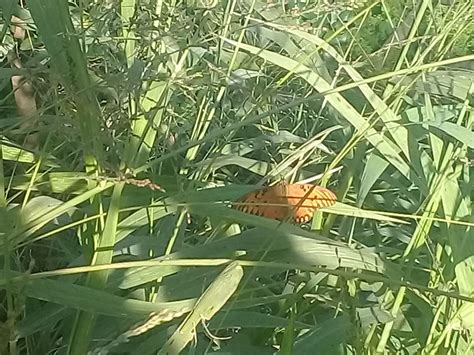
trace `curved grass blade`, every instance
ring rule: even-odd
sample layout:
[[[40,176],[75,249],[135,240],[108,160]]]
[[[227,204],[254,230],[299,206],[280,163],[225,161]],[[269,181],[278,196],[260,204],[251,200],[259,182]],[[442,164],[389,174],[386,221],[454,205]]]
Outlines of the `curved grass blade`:
[[[184,348],[193,338],[195,334],[197,325],[202,321],[209,320],[221,309],[236,290],[243,276],[243,268],[235,262],[233,262],[225,268],[223,272],[218,276],[202,295],[197,302],[194,308],[183,321],[160,351],[158,355],[171,354],[179,354]]]

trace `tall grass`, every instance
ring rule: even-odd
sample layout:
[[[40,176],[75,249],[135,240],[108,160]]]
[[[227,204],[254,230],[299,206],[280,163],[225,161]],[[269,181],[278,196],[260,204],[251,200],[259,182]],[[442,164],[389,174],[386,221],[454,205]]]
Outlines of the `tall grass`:
[[[195,353],[313,354],[318,353],[423,353],[471,354],[474,347],[474,259],[472,199],[474,56],[474,6],[471,1],[304,1],[300,2],[240,1],[75,1],[41,0],[20,4],[2,1],[0,135],[0,303],[0,353],[18,354]],[[337,205],[317,212],[311,223],[298,226],[231,210],[230,203],[247,192],[281,179],[322,184],[338,194]]]

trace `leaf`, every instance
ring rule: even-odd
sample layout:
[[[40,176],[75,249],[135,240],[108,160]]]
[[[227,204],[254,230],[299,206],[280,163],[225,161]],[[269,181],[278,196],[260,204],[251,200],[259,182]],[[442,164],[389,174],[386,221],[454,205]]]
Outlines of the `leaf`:
[[[31,199],[24,207],[21,212],[21,217],[22,223],[28,224],[35,220],[39,218],[46,213],[56,208],[65,202],[58,199],[52,197],[46,196],[39,196]],[[73,207],[65,210],[64,214],[72,215],[76,209]]]
[[[5,273],[0,273],[0,288],[4,289],[8,281],[15,293],[22,293],[26,296],[80,310],[117,317],[140,317],[147,316],[152,312],[158,312],[164,309],[174,310],[178,311],[183,310],[190,310],[195,301],[193,299],[176,302],[158,303],[148,302],[116,296],[103,291],[93,289],[83,286],[68,283],[61,280],[37,279],[31,278],[27,275],[15,272],[7,279]]]
[[[227,311],[218,313],[209,323],[209,328],[211,329],[242,328],[285,328],[288,324],[288,319],[283,317],[277,316],[256,311],[245,311],[235,310],[235,303],[230,307],[226,307]],[[295,329],[308,329],[313,327],[311,325],[295,320],[293,325]]]
[[[471,148],[474,148],[474,133],[472,130],[457,124],[449,122],[440,122],[426,121],[428,122],[423,122],[423,126],[427,126],[430,128],[435,128],[440,130],[464,144]]]
[[[459,290],[460,294],[468,296],[474,294],[474,255],[472,255],[459,262],[455,267],[456,279],[459,285]],[[472,238],[474,233],[470,233]],[[474,318],[472,321],[474,327]],[[460,257],[461,255],[457,256]]]
[[[472,332],[474,329],[474,303],[469,303],[465,302],[459,309],[456,315],[450,321],[447,327],[463,331],[467,330]]]
[[[388,162],[377,154],[369,154],[366,164],[365,164],[363,173],[361,178],[361,182],[357,197],[357,202],[360,206],[367,196],[370,190],[383,173],[389,164]]]
[[[425,106],[416,107],[407,109],[402,113],[402,117],[407,118],[410,122],[415,123],[424,123],[430,120],[430,117],[436,121],[447,121],[452,119],[458,116],[462,108],[459,104],[458,106],[452,105],[438,105],[431,108],[431,109]]]
[[[268,229],[264,228],[256,228],[246,231],[240,235],[190,248],[186,248],[174,253],[155,259],[156,260],[165,259],[169,260],[185,258],[234,258],[237,251],[241,254],[245,254],[255,260],[283,262],[288,262],[288,268],[309,267],[323,265],[329,268],[347,267],[377,272],[384,274],[397,271],[391,265],[381,259],[377,254],[364,250],[355,250],[342,243],[335,242],[327,238],[320,237],[316,234],[302,230],[296,226],[284,225],[277,229],[279,222],[269,219],[267,227],[274,226]],[[171,265],[166,267],[162,266],[132,269],[125,272],[123,278],[115,280],[121,288],[131,288],[180,271],[184,267]],[[277,268],[274,272],[278,272],[282,268]],[[250,217],[260,218],[255,216]]]
[[[446,70],[436,70],[436,71],[424,73],[423,78],[416,74],[405,76],[394,76],[390,81],[399,85],[412,88],[421,94],[428,93],[434,95],[448,97],[455,97],[462,101],[468,98],[471,83],[474,82],[474,74],[472,71]]]
[[[347,64],[346,59],[333,47],[324,40],[313,34],[288,26],[283,27],[273,23],[265,24],[280,31],[288,32],[301,39],[305,45],[309,44],[314,47],[310,56],[323,50],[333,58],[343,70],[347,72],[354,84],[366,98],[366,102],[371,105],[380,117],[392,139],[392,140],[385,136],[385,140],[388,145],[382,147],[383,142],[375,145],[374,142],[382,140],[377,137],[371,137],[375,130],[370,132],[360,128],[363,124],[356,110],[351,110],[342,96],[328,85],[329,79],[319,72],[318,68],[304,67],[305,62],[298,61],[294,61],[292,68],[286,67],[287,70],[298,73],[300,68],[308,72],[303,78],[311,76],[316,80],[316,74],[322,76],[316,81],[317,85],[307,80],[317,91],[323,94],[329,92],[325,97],[332,106],[336,110],[349,122],[355,127],[365,133],[365,137],[386,159],[388,154],[391,154],[391,145],[395,146],[397,151],[401,151],[407,160],[410,161],[408,133],[408,129],[398,122],[399,118],[387,104],[372,89],[367,83],[364,83],[364,79],[353,66]],[[408,177],[397,165],[398,161],[398,157],[391,157],[396,159],[388,159],[390,163],[399,169],[408,178],[415,181],[423,190],[425,186],[423,181],[419,180],[417,176]],[[426,152],[421,151],[418,158],[422,161],[424,166],[432,166],[432,161]],[[280,66],[283,64],[273,63]],[[341,105],[336,106],[337,102]],[[415,171],[419,174],[421,171]],[[312,70],[312,74],[308,71]],[[333,96],[335,100],[331,100]]]
[[[297,340],[294,345],[294,354],[302,355],[309,354],[307,355],[314,354],[314,350],[317,349],[319,353],[326,354],[334,354],[336,346],[347,341],[349,337],[352,325],[349,320],[349,316],[339,316],[339,317],[322,322],[311,331],[305,334]]]
[[[11,233],[9,237],[11,245],[17,245],[26,240],[34,233],[49,223],[65,213],[66,213],[79,204],[87,200],[110,187],[111,184],[106,183],[97,186],[86,192],[66,202],[49,206],[45,204],[39,214],[35,212],[34,218],[19,223]],[[47,201],[52,201],[48,197]],[[2,249],[0,243],[0,253]]]
[[[237,288],[243,275],[243,269],[235,261],[225,268],[223,272],[216,278],[197,301],[193,309],[174,332],[160,351],[159,354],[179,354],[184,348],[193,338],[198,324],[203,321],[209,320],[222,308],[229,298],[233,295]]]
[[[91,265],[99,265],[112,263],[113,250],[117,229],[122,191],[124,186],[123,182],[114,186],[114,188],[106,219],[105,224],[99,238],[96,242],[94,253],[92,258]],[[75,318],[73,328],[70,334],[70,348],[73,353],[78,353],[85,352],[89,346],[92,334],[88,329],[93,329],[96,319],[96,312],[89,312],[79,311]],[[88,287],[95,289],[105,289],[109,274],[108,270],[101,271],[87,274],[85,284]]]
[[[291,72],[299,76],[310,84],[316,90],[321,93],[329,92],[324,95],[327,101],[347,120],[358,130],[363,133],[367,140],[394,166],[405,176],[410,180],[410,168],[407,163],[403,160],[399,153],[400,149],[396,148],[394,143],[372,128],[369,122],[358,112],[354,108],[342,95],[336,92],[332,92],[332,86],[314,71],[302,64],[290,58],[277,53],[262,49],[242,43],[239,43],[223,37],[224,41],[232,45],[243,49]]]
[[[388,311],[384,309],[380,306],[376,306],[372,307],[357,308],[357,314],[362,328],[366,329],[374,324],[382,324],[393,320],[394,318]]]
[[[294,333],[295,313],[293,308],[291,309],[290,318],[288,324],[285,330],[281,345],[278,354],[283,355],[292,355],[293,353],[294,339]]]
[[[263,76],[262,72],[240,68],[233,71],[230,76],[227,80],[227,85],[232,85],[243,86],[245,81],[245,80],[261,76]]]
[[[221,156],[219,157],[206,159],[192,165],[195,167],[205,167],[211,169],[214,171],[226,166],[232,165],[236,165],[241,167],[261,176],[265,176],[265,175],[269,170],[269,165],[268,163],[248,158],[235,155],[227,155],[225,156]]]
[[[40,306],[39,304],[31,311],[26,314],[24,318],[19,321],[16,325],[16,331],[19,338],[24,338],[32,335],[44,329],[51,329],[63,318],[72,313],[70,309],[60,305],[52,303],[50,303]]]
[[[33,164],[39,159],[35,154],[20,147],[0,136],[0,143],[2,150],[2,155],[3,160],[10,161],[15,161],[23,163],[29,163]],[[47,157],[44,161],[43,164],[49,167],[59,167],[54,161],[54,157],[51,155],[47,155]]]

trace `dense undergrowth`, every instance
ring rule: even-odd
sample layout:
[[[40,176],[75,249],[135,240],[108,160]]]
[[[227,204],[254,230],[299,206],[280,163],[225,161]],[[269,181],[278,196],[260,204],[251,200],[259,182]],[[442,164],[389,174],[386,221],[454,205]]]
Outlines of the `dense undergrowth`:
[[[382,353],[469,354],[473,352],[474,307],[473,178],[474,6],[471,1],[213,1],[86,1],[32,0],[24,2],[1,1],[0,96],[0,354],[146,354],[150,353],[239,354],[365,354]],[[247,192],[283,179],[324,185],[338,194],[338,204],[318,212],[310,223],[300,226],[246,214],[230,208],[228,204]]]

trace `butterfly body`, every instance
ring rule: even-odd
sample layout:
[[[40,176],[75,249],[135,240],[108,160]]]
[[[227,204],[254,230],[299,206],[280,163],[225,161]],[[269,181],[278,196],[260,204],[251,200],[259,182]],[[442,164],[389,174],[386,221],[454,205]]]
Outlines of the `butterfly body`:
[[[240,211],[265,217],[280,220],[292,219],[298,223],[308,222],[313,216],[316,209],[333,205],[336,201],[336,195],[331,191],[322,187],[309,184],[289,184],[282,180],[281,182],[273,186],[264,188],[247,194],[240,199],[235,207]]]

